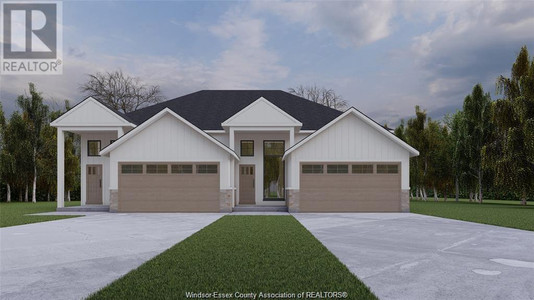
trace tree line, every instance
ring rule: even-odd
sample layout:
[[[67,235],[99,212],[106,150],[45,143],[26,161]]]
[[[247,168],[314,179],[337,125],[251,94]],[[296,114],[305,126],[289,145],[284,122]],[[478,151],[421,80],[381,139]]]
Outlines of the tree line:
[[[50,122],[59,117],[62,113],[70,108],[69,101],[65,101],[65,108],[54,110],[44,103],[42,96],[37,90],[34,84],[29,83],[29,95],[22,95],[17,98],[17,104],[21,112],[16,111],[7,119],[0,102],[0,187],[2,191],[0,195],[1,201],[11,202],[13,197],[17,197],[19,201],[24,201],[28,202],[30,197],[32,202],[39,200],[55,200],[54,196],[56,191],[57,141],[56,137],[57,129],[50,126]],[[71,200],[71,191],[79,189],[80,170],[79,161],[79,138],[71,133],[66,133],[65,140],[65,185],[67,192],[67,201]]]
[[[394,134],[420,151],[420,155],[410,159],[410,168],[411,198],[427,200],[430,193],[437,199],[440,194],[446,202],[448,196],[454,194],[456,202],[461,197],[467,197],[472,201],[482,202],[486,196],[498,199],[520,199],[525,206],[527,199],[534,200],[534,58],[529,57],[528,50],[525,45],[520,51],[512,68],[510,77],[499,76],[496,81],[496,91],[501,98],[493,101],[480,84],[474,86],[471,93],[465,97],[462,110],[446,116],[443,121],[439,122],[428,117],[426,112],[416,105],[415,116],[406,122],[402,120],[400,125],[394,130]]]

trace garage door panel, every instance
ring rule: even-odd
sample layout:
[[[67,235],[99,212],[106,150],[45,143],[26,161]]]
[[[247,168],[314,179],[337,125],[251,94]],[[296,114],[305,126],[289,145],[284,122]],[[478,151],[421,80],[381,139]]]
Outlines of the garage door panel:
[[[348,188],[352,189],[356,187],[360,189],[369,189],[374,190],[377,188],[384,188],[395,189],[400,188],[399,176],[393,175],[383,175],[377,174],[365,175],[345,174],[347,175],[333,174],[324,174],[320,175],[301,175],[301,185],[305,188],[338,188],[343,189]]]
[[[302,212],[396,212],[400,211],[400,200],[401,178],[400,173],[394,174],[329,174],[325,173],[321,174],[300,174],[300,183],[299,210]]]
[[[118,210],[125,212],[218,212],[220,209],[219,205],[220,183],[219,174],[121,174],[119,177],[119,203]]]

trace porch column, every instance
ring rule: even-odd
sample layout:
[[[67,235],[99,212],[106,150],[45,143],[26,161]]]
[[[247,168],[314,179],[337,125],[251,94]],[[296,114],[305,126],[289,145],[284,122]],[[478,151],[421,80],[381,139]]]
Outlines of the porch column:
[[[64,132],[59,126],[57,129],[57,207],[60,208],[64,207]]]
[[[230,127],[229,132],[229,145],[230,149],[234,150],[235,152],[235,133],[234,128]]]
[[[291,127],[289,131],[289,142],[291,148],[294,145],[295,141],[295,128],[293,127]]]

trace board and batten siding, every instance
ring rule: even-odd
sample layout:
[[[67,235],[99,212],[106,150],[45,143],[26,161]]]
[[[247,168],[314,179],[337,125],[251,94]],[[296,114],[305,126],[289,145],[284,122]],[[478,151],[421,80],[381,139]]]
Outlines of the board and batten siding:
[[[401,172],[401,189],[409,189],[409,159],[410,155],[408,151],[381,132],[366,123],[353,114],[349,114],[304,144],[289,155],[286,162],[290,165],[287,184],[288,188],[299,189],[300,162],[396,162],[402,163]]]
[[[158,120],[135,135],[115,149],[110,152],[110,189],[118,189],[118,162],[219,162],[220,168],[220,189],[229,189],[233,188],[233,181],[230,175],[233,159],[230,154],[216,144],[200,134],[187,125],[171,115],[164,115]]]

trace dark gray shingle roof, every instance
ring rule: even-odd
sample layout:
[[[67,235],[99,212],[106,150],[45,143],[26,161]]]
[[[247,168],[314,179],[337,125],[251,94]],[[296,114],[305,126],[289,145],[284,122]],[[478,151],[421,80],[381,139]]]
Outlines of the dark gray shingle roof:
[[[329,122],[342,114],[342,112],[310,101],[280,90],[204,90],[186,95],[134,111],[126,114],[127,119],[136,124],[142,123],[166,107],[172,110],[196,126],[203,130],[222,130],[221,123],[229,118],[259,98],[263,97],[302,123],[302,130],[316,130],[322,127]]]

